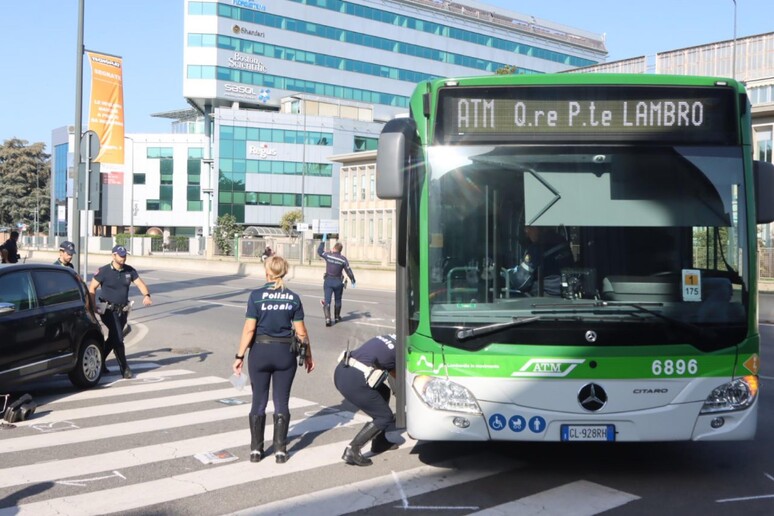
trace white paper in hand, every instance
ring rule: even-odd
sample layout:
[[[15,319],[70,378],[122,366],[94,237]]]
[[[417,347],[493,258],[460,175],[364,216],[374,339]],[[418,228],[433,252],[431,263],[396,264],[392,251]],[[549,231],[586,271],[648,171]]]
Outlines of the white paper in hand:
[[[232,374],[229,379],[234,388],[241,391],[244,387],[247,381],[245,373],[237,376],[236,374]]]

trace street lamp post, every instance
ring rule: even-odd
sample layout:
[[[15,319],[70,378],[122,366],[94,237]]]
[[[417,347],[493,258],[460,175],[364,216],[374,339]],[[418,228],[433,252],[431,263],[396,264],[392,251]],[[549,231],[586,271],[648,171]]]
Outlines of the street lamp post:
[[[207,179],[208,187],[202,189],[202,194],[206,195],[205,217],[203,228],[203,236],[205,239],[212,236],[212,229],[211,214],[213,207],[214,180],[213,176],[214,158],[203,158],[201,161],[203,165],[206,165],[207,169]]]
[[[305,100],[303,97],[294,95],[290,97],[299,101],[299,108],[303,110],[303,136],[302,159],[301,193],[301,212],[302,216],[301,221],[305,223],[305,179],[307,164],[306,156],[307,136],[307,121]],[[304,233],[302,233],[301,241],[300,260],[302,264],[304,260],[304,248],[305,244]]]
[[[130,227],[129,248],[129,252],[133,254],[134,225],[134,174],[135,161],[134,152],[134,147],[135,143],[133,138],[128,136],[124,136],[125,140],[128,140],[132,142],[132,146],[130,155],[131,157],[131,164],[128,176],[129,176],[130,192]]]
[[[305,222],[305,178],[307,165],[306,158],[307,132],[307,122],[305,100],[299,96],[290,97],[299,101],[299,108],[303,108],[303,136],[302,159],[301,195],[301,202],[302,222]]]
[[[39,234],[39,211],[40,207],[39,200],[39,175],[40,171],[39,168],[36,168],[36,201],[35,224],[35,244],[37,248],[38,242],[37,238]]]
[[[735,71],[736,67],[736,57],[737,35],[737,0],[732,0],[734,4],[734,12],[733,25],[734,23],[733,32],[733,39],[732,62],[732,78],[736,79]]]

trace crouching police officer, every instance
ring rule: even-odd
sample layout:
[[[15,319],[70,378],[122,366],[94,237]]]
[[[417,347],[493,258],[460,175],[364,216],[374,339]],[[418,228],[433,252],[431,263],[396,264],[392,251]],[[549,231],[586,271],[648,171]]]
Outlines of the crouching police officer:
[[[374,419],[366,423],[345,450],[342,458],[347,464],[361,466],[371,465],[372,461],[361,454],[361,448],[373,439],[370,452],[377,454],[385,451],[397,449],[398,445],[387,440],[384,432],[394,420],[394,415],[389,405],[390,390],[385,381],[387,374],[395,377],[396,357],[396,334],[373,337],[353,351],[345,351],[340,357],[334,375],[334,384],[344,398]]]

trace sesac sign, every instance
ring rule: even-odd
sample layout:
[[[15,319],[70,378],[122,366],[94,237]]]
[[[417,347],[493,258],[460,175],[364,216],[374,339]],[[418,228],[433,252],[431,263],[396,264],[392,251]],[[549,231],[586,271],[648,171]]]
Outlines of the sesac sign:
[[[262,160],[275,158],[277,155],[277,148],[269,147],[267,143],[248,143],[246,151],[247,157],[251,159],[257,159]]]

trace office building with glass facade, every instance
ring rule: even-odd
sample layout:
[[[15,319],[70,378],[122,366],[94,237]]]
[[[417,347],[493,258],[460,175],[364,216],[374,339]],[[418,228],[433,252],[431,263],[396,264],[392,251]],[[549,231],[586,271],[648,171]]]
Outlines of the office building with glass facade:
[[[205,160],[212,160],[214,199],[213,222],[218,215],[233,214],[241,225],[276,226],[283,213],[296,209],[303,211],[305,221],[338,218],[340,163],[327,160],[329,156],[374,149],[383,123],[408,109],[408,99],[417,82],[434,77],[492,74],[506,66],[522,74],[556,72],[603,62],[607,55],[603,36],[470,1],[400,0],[278,0],[267,2],[245,0],[185,1],[184,96],[205,120],[212,147],[205,150]]]

